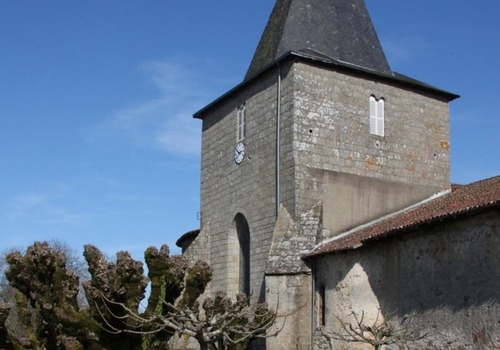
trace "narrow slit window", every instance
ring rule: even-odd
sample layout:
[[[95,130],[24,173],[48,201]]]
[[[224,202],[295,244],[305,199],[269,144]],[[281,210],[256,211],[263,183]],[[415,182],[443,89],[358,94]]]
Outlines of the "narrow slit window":
[[[244,140],[246,136],[246,106],[243,104],[238,107],[237,116],[238,121],[237,136],[237,142],[240,142]]]
[[[321,285],[318,290],[317,311],[317,325],[320,327],[324,327],[326,324],[326,306],[325,301],[326,293],[326,289],[324,285]]]
[[[384,123],[385,107],[385,101],[383,98],[377,99],[372,95],[369,102],[370,106],[370,133],[376,135],[384,137],[384,131],[385,127]]]

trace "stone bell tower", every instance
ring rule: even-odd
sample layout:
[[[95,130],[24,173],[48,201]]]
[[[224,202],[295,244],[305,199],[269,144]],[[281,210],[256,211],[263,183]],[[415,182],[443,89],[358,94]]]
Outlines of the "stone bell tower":
[[[314,315],[311,306],[312,283],[310,270],[301,257],[322,240],[409,205],[449,187],[449,148],[448,103],[457,96],[394,72],[390,69],[363,0],[277,0],[243,82],[195,114],[202,122],[201,207],[201,229],[180,239],[187,256],[208,261],[215,270],[211,290],[224,290],[233,295],[240,290],[251,293],[254,301],[266,301],[278,304],[283,311],[293,311],[279,339],[270,341],[268,349],[308,348],[311,341],[311,320]]]

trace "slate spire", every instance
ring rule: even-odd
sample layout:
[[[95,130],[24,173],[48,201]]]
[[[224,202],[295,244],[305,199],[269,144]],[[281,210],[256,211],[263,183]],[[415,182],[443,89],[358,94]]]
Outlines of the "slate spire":
[[[358,66],[383,74],[392,74],[363,0],[276,0],[275,6],[259,43],[245,78],[246,79],[251,77],[289,51],[312,53],[348,64]]]

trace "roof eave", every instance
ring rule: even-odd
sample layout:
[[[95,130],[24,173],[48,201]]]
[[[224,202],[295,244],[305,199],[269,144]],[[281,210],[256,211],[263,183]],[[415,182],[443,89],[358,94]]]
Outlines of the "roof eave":
[[[302,258],[306,260],[313,260],[321,256],[340,253],[355,250],[366,245],[367,244],[375,242],[388,240],[393,238],[399,234],[410,231],[414,231],[425,226],[430,226],[447,221],[479,214],[496,208],[500,208],[500,201],[496,201],[491,203],[473,208],[466,211],[454,212],[446,215],[434,217],[428,220],[422,221],[401,227],[389,230],[383,234],[374,236],[361,240],[361,243],[357,243],[353,246],[348,246],[333,250],[312,252],[305,254]],[[355,232],[351,233],[355,235]]]
[[[194,113],[193,117],[197,119],[203,119],[205,114],[221,102],[228,98],[245,86],[266,73],[273,68],[280,65],[285,61],[291,59],[308,62],[327,67],[335,67],[350,72],[359,74],[394,84],[400,85],[420,91],[428,93],[434,96],[442,98],[448,102],[450,102],[460,97],[459,95],[443,90],[395,72],[391,75],[382,73],[359,66],[336,60],[320,54],[321,53],[313,54],[303,52],[289,51],[270,64],[266,66],[260,71],[242,82],[200,110]]]
[[[408,87],[412,87],[418,90],[425,91],[433,95],[439,96],[450,102],[460,97],[459,95],[447,91],[433,86],[393,71],[392,74],[388,74],[360,66],[330,58],[320,54],[318,55],[310,54],[302,52],[291,52],[288,53],[307,61],[316,62],[321,65],[331,66],[365,75],[368,76]]]
[[[187,232],[180,237],[176,242],[176,246],[182,248],[183,242],[190,239],[194,239],[199,235],[200,231],[200,229],[196,229]]]

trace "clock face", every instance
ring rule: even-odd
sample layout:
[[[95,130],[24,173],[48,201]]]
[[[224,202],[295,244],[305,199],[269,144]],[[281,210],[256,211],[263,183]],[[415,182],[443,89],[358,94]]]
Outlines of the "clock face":
[[[240,142],[240,143],[237,144],[234,151],[234,158],[236,163],[239,164],[243,161],[245,154],[245,148],[244,144]]]

